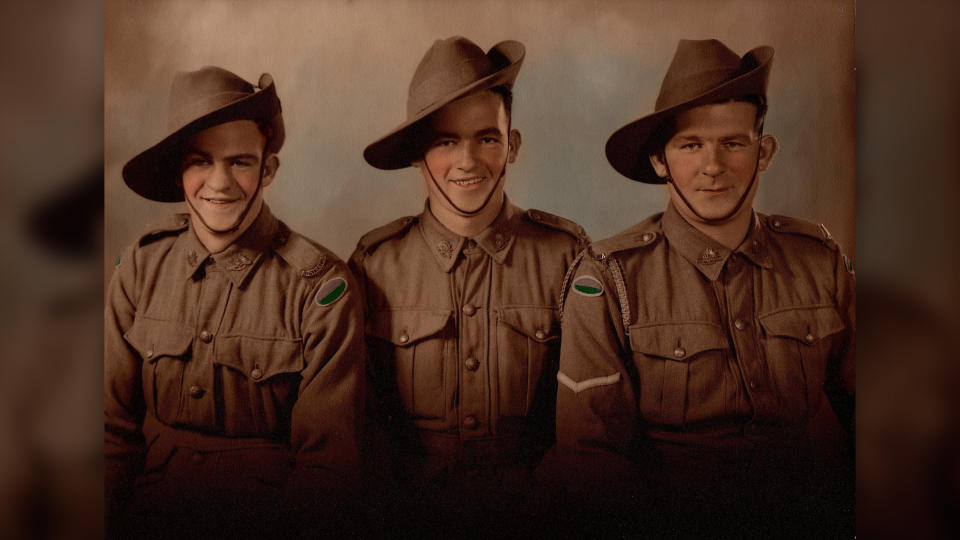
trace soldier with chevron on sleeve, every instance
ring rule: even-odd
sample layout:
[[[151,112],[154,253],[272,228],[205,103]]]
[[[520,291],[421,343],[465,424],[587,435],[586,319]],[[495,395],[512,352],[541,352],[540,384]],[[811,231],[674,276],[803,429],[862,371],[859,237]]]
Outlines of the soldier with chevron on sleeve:
[[[666,210],[588,248],[571,270],[564,298],[557,415],[557,444],[537,473],[560,509],[555,514],[588,531],[600,528],[646,537],[831,537],[853,535],[852,444],[854,376],[855,297],[853,268],[825,227],[790,217],[762,214],[752,209],[761,174],[768,169],[779,146],[776,138],[763,132],[767,84],[774,52],[770,46],[758,46],[741,57],[716,40],[681,40],[657,97],[655,111],[617,130],[606,143],[606,158],[617,171],[633,181],[665,185],[670,198]]]

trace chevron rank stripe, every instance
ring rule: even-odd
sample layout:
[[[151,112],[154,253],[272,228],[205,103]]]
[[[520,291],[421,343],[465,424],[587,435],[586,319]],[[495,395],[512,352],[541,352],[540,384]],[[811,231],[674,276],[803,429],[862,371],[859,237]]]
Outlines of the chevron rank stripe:
[[[347,283],[345,279],[341,277],[334,277],[321,285],[316,294],[316,305],[323,307],[328,306],[334,303],[342,297],[347,287]]]
[[[583,296],[592,297],[601,296],[604,291],[602,283],[595,277],[588,275],[583,275],[575,279],[573,283],[573,289],[579,294]]]

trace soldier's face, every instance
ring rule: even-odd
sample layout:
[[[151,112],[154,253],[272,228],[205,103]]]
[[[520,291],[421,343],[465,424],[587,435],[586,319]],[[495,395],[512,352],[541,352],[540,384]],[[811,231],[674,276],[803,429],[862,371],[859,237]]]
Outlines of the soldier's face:
[[[257,218],[262,200],[262,191],[258,189],[262,153],[266,140],[254,121],[247,120],[237,120],[212,127],[196,134],[190,139],[181,166],[184,194],[189,203],[188,208],[195,222],[198,216],[212,229],[223,230],[234,226],[248,203],[252,205],[238,230],[243,231]],[[264,167],[263,186],[268,185],[273,179],[275,166]]]
[[[756,106],[746,102],[733,101],[700,106],[680,113],[675,118],[675,134],[666,144],[664,155],[675,185],[667,187],[673,204],[688,221],[699,221],[682,200],[676,190],[681,190],[687,201],[706,219],[718,219],[730,214],[734,209],[746,190],[751,189],[736,215],[750,212],[758,183],[750,184],[754,174],[758,174],[768,167],[776,150],[776,140],[768,135],[759,140],[755,131]],[[658,156],[651,156],[651,163],[659,176],[666,177],[669,171]]]
[[[432,139],[428,145],[423,160],[414,163],[421,171],[426,183],[431,204],[443,204],[437,188],[461,211],[474,212],[480,209],[487,201],[502,200],[503,183],[498,181],[507,163],[515,160],[520,134],[509,132],[508,121],[501,96],[491,91],[482,91],[457,100],[445,106],[432,116]]]

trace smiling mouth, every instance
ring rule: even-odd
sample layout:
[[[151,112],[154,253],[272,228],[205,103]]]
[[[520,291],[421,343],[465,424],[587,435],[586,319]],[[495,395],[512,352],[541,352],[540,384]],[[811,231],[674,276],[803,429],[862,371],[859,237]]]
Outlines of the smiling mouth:
[[[218,205],[226,205],[237,201],[239,199],[215,199],[213,198],[199,197],[204,201],[211,204]]]
[[[462,179],[456,180],[450,180],[453,184],[463,187],[475,185],[480,183],[485,179],[482,177],[473,177],[471,178]]]

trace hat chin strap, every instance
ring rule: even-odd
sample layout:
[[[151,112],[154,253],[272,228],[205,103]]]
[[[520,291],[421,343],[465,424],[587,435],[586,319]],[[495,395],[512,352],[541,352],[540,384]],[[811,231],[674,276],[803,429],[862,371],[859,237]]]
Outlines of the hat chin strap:
[[[264,170],[265,168],[265,159],[261,159],[256,190],[250,197],[247,203],[238,218],[232,226],[225,229],[217,229],[212,227],[204,220],[202,215],[190,201],[189,197],[184,197],[188,205],[204,227],[210,232],[216,234],[227,234],[235,232],[241,225],[245,219],[262,188]],[[266,145],[262,154],[266,155]]]
[[[762,124],[758,138],[758,150],[754,173],[749,184],[732,210],[723,216],[716,218],[708,218],[701,215],[691,203],[687,199],[679,187],[674,181],[670,172],[669,165],[664,155],[664,163],[667,174],[666,179],[673,187],[689,210],[699,219],[704,222],[711,224],[721,224],[728,221],[734,216],[738,214],[751,191],[758,177],[759,169],[760,147],[762,139]]]
[[[503,180],[505,174],[508,158],[504,162],[501,172],[494,186],[488,194],[482,205],[473,211],[467,211],[462,209],[455,204],[440,187],[437,181],[424,158],[423,163],[436,189],[441,195],[446,202],[449,208],[456,214],[461,217],[471,217],[480,214],[486,207],[489,203],[498,186]]]

